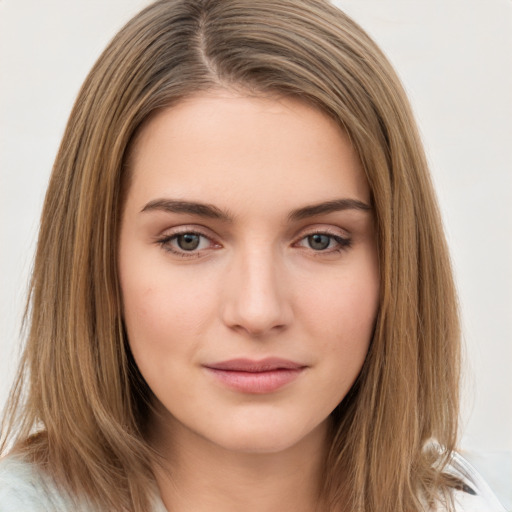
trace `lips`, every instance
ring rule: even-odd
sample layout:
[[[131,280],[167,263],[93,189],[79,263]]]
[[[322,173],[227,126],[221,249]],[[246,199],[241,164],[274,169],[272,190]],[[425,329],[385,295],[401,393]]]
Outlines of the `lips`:
[[[275,392],[295,380],[303,373],[307,366],[293,361],[279,358],[267,358],[259,361],[247,359],[236,359],[209,364],[204,366],[210,375],[215,378],[217,382],[233,390],[244,393],[255,394],[262,394]]]

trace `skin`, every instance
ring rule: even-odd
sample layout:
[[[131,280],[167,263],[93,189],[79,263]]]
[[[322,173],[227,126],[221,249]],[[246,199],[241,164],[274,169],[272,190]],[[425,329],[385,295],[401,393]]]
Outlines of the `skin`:
[[[143,129],[134,144],[130,165],[133,175],[121,218],[119,264],[124,314],[129,343],[137,365],[154,394],[155,413],[150,422],[151,441],[166,462],[155,471],[163,502],[172,511],[312,511],[316,508],[330,412],[342,401],[359,373],[368,350],[378,306],[379,272],[369,189],[360,162],[345,133],[323,113],[295,99],[254,97],[223,90],[192,97],[155,116]],[[261,393],[234,391],[204,366],[235,358],[258,360],[277,356],[302,365],[296,379],[274,391]],[[178,211],[162,202],[169,199],[210,205],[222,213],[218,218],[203,215],[204,211]],[[291,213],[318,204],[342,199],[353,201],[334,211]]]

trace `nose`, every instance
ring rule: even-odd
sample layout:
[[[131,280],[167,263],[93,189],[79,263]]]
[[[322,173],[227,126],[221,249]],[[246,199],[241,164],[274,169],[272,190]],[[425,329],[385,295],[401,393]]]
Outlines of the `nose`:
[[[253,336],[258,337],[284,330],[290,323],[292,319],[292,309],[289,298],[289,292],[279,259],[271,250],[259,251],[254,250],[238,255],[232,263],[224,287],[224,299],[222,309],[223,322],[231,329]]]

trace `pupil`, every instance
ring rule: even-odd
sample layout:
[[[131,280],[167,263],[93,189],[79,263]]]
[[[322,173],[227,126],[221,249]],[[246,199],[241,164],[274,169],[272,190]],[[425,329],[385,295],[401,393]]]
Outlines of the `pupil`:
[[[311,248],[317,250],[324,250],[328,248],[330,241],[330,237],[326,235],[320,234],[315,234],[308,237],[308,241]]]
[[[188,234],[179,235],[177,239],[178,244],[181,249],[186,251],[190,251],[196,249],[199,245],[200,239],[199,235],[191,233],[186,233]]]

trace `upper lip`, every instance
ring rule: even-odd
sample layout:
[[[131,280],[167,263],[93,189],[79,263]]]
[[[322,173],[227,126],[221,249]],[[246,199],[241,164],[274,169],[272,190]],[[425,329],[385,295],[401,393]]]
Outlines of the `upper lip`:
[[[300,369],[305,367],[306,365],[285,359],[273,357],[269,357],[261,360],[254,360],[242,358],[234,359],[204,365],[208,368],[218,370],[232,371],[253,372],[260,372],[271,371],[281,369]]]

